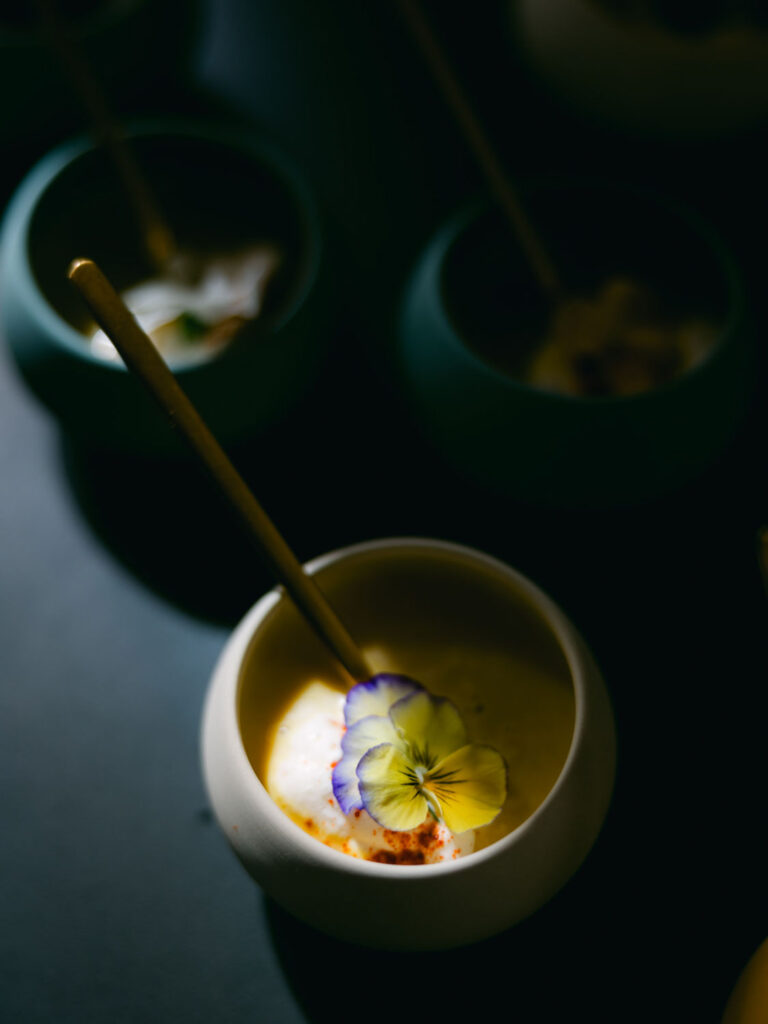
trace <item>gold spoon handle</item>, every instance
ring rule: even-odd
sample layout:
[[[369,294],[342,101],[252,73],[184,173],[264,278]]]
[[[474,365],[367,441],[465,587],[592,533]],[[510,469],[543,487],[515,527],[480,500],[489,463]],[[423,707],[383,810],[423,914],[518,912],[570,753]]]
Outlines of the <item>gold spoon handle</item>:
[[[551,295],[559,294],[560,284],[557,272],[515,189],[506,173],[431,28],[416,0],[398,0],[399,6],[412,34],[466,139],[512,227],[542,290]]]
[[[90,260],[77,259],[69,267],[69,277],[78,289],[99,324],[118,350],[127,366],[141,379],[238,513],[278,581],[283,584],[288,593],[355,682],[370,678],[371,673],[362,654],[314,581],[304,570],[272,522],[253,495],[182,389],[151,341],[143,331],[97,265]]]

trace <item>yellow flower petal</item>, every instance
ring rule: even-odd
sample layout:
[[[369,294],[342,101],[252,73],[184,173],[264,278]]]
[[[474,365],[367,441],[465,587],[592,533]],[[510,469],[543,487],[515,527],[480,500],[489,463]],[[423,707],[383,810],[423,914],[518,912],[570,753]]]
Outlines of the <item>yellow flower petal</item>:
[[[458,711],[448,699],[433,697],[425,691],[419,691],[400,700],[391,707],[388,714],[406,741],[410,743],[414,763],[430,769],[450,753],[466,744],[466,729]]]
[[[365,808],[371,817],[385,828],[400,831],[413,829],[424,821],[428,812],[427,800],[421,795],[411,762],[405,754],[392,744],[384,743],[368,751],[360,761],[357,771],[360,792]]]
[[[428,774],[423,786],[438,799],[444,824],[455,834],[471,829],[479,828],[491,822],[499,813],[507,795],[507,776],[506,765],[500,754],[491,747],[471,743],[448,755]]]

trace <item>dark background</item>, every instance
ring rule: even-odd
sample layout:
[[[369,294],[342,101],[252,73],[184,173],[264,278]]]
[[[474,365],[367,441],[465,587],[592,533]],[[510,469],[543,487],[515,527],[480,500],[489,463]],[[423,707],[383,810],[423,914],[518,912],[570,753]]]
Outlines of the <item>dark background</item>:
[[[524,179],[555,171],[596,174],[651,186],[690,203],[716,225],[735,253],[746,280],[759,358],[754,399],[731,447],[702,477],[671,495],[618,510],[540,510],[499,496],[458,478],[422,440],[388,374],[392,318],[405,275],[442,218],[484,187],[390,3],[218,0],[204,8],[193,82],[176,82],[132,102],[122,112],[236,111],[279,140],[304,168],[325,211],[337,284],[332,353],[316,388],[291,418],[236,455],[246,475],[301,559],[362,539],[402,534],[434,536],[477,546],[527,573],[559,602],[584,634],[603,669],[618,720],[619,768],[613,805],[596,847],[576,876],[546,908],[499,938],[461,952],[403,957],[348,948],[299,925],[265,899],[237,864],[212,821],[199,773],[198,728],[206,682],[231,627],[271,581],[192,469],[96,455],[69,441],[22,387],[5,349],[0,354],[0,1019],[11,1021],[326,1021],[355,1013],[377,1021],[485,1012],[500,998],[503,1015],[526,1023],[564,1019],[718,1021],[738,972],[766,934],[765,716],[768,610],[756,559],[755,533],[768,518],[764,338],[766,322],[763,132],[708,143],[656,142],[604,130],[565,112],[532,82],[518,63],[504,5],[479,2],[451,13],[435,2],[428,7],[507,163]],[[56,130],[6,146],[0,179],[4,199],[56,137]]]

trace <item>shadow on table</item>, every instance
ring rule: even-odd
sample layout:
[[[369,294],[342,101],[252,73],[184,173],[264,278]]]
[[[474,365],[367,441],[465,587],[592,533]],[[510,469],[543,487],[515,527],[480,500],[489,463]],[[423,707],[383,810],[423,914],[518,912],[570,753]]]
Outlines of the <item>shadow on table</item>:
[[[360,1016],[373,1024],[403,1020],[426,1022],[472,1020],[482,1013],[520,1022],[567,1021],[576,1010],[590,1008],[591,1021],[624,1020],[618,990],[625,975],[621,952],[609,931],[579,912],[578,901],[558,899],[525,922],[492,939],[467,947],[442,952],[398,953],[365,949],[327,937],[297,921],[271,901],[266,899],[267,920],[284,975],[309,1022],[323,1024]]]
[[[745,489],[743,468],[729,462],[675,495],[631,509],[567,510],[529,508],[459,479],[418,438],[396,408],[388,426],[377,426],[354,415],[346,425],[326,422],[311,431],[311,411],[275,429],[257,444],[229,454],[300,560],[364,540],[387,536],[433,536],[485,549],[533,578],[574,614],[578,625],[589,632],[593,612],[601,623],[614,612],[598,595],[629,590],[635,603],[664,601],[658,587],[659,573],[684,587],[700,569],[701,551],[712,547],[712,519],[732,545],[746,549],[743,562],[727,562],[729,573],[752,571],[750,517],[756,529],[766,502],[755,482]],[[218,624],[232,625],[275,583],[234,514],[197,465],[186,461],[155,460],[90,450],[62,436],[62,460],[67,480],[84,517],[102,544],[143,583],[189,613]]]
[[[620,509],[532,507],[465,479],[443,461],[415,424],[402,396],[385,373],[376,373],[365,347],[364,331],[347,325],[314,388],[291,415],[248,444],[228,453],[300,561],[363,540],[389,536],[428,536],[460,542],[487,551],[530,576],[575,616],[576,623],[598,642],[608,620],[621,612],[621,602],[604,600],[606,594],[619,594],[641,610],[685,592],[685,609],[691,604],[690,581],[700,573],[702,551],[707,550],[711,574],[719,557],[724,575],[754,575],[754,530],[768,510],[768,478],[755,467],[755,439],[766,436],[765,416],[755,402],[751,415],[723,456],[698,479],[666,496]],[[274,582],[235,517],[195,463],[100,453],[63,438],[63,466],[77,502],[94,532],[121,562],[145,584],[194,615],[231,626]]]
[[[463,537],[468,487],[462,487],[463,502],[449,501],[454,489],[452,477],[419,439],[404,412],[402,398],[392,395],[385,383],[376,379],[352,340],[343,351],[335,351],[314,389],[283,422],[274,424],[258,438],[227,453],[301,561],[362,540],[407,534]],[[95,450],[62,433],[62,461],[67,480],[82,513],[98,538],[143,583],[194,615],[231,626],[274,582],[239,521],[197,464],[186,458],[164,459]]]
[[[145,585],[193,615],[224,625],[234,624],[273,583],[227,508],[197,466],[177,461],[150,460],[86,449],[65,436],[62,441],[63,464],[68,482],[81,512],[98,538],[123,565]]]
[[[631,1020],[633,1015],[621,1012],[629,991],[636,1006],[648,1002],[649,1012],[657,995],[649,985],[647,994],[634,990],[644,969],[628,952],[628,944],[617,939],[647,900],[643,881],[633,888],[625,886],[622,846],[626,838],[627,817],[615,804],[609,812],[604,829],[585,862],[557,895],[529,918],[495,937],[473,945],[440,952],[398,953],[363,948],[327,936],[300,922],[264,896],[267,922],[282,971],[310,1024],[325,1024],[362,1015],[371,1024],[404,1020],[425,1022],[475,1020],[480,1015],[527,1024],[571,1020],[581,1008],[592,1022]]]

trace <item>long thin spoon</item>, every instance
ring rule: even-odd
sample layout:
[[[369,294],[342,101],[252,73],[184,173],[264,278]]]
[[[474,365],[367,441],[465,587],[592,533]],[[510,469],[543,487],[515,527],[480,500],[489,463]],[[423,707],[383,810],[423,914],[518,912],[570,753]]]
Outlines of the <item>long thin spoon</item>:
[[[156,271],[163,272],[171,265],[178,252],[178,247],[173,233],[138,162],[121,126],[111,111],[104,92],[62,18],[55,0],[34,0],[41,27],[60,60],[66,75],[88,114],[95,134],[110,156],[137,218],[145,252]]]
[[[68,274],[99,324],[118,350],[128,368],[140,378],[237,512],[277,580],[282,583],[291,598],[355,682],[369,678],[372,674],[362,654],[312,578],[307,574],[208,428],[186,395],[151,341],[143,331],[100,269],[89,259],[76,259],[70,266]]]
[[[431,27],[416,0],[398,0],[399,7],[417,44],[446,100],[465,138],[510,224],[543,291],[553,298],[561,293],[561,285],[557,271],[536,229],[525,210],[518,194],[477,117]]]

